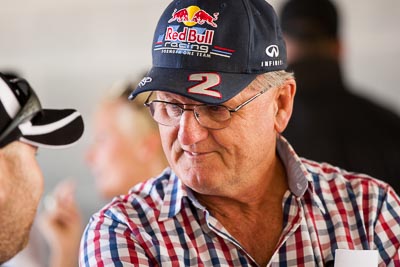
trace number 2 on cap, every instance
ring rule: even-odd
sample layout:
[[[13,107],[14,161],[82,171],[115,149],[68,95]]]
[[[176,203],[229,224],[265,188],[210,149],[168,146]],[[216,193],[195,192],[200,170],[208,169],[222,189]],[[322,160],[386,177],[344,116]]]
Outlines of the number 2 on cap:
[[[195,73],[197,74],[193,74],[189,75],[188,80],[191,81],[197,81],[201,82],[187,89],[189,93],[205,95],[217,98],[221,98],[222,97],[221,93],[217,90],[216,90],[212,88],[220,84],[221,80],[219,75],[215,73]]]

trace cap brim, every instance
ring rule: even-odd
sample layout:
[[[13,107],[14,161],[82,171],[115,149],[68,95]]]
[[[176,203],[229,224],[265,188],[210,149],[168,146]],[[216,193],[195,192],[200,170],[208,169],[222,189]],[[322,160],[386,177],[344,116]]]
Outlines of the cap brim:
[[[256,78],[258,74],[250,74],[228,73],[212,71],[208,72],[206,71],[190,70],[171,68],[167,68],[153,67],[142,81],[129,97],[129,99],[133,99],[140,93],[151,91],[164,91],[180,95],[202,103],[211,104],[222,104],[235,96],[245,88]],[[190,79],[190,77],[197,77],[194,79]]]
[[[59,110],[43,109],[42,112],[37,115],[31,120],[20,125],[19,128],[22,134],[19,140],[38,147],[57,148],[62,148],[67,147],[73,144],[82,136],[84,129],[84,124],[80,113],[72,109]]]

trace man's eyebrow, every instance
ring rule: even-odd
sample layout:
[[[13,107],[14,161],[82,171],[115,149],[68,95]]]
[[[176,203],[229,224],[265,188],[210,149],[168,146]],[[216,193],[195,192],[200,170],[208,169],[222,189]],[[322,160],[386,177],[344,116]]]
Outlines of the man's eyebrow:
[[[169,102],[175,102],[173,103],[177,102],[178,102],[178,103],[182,101],[180,101],[172,95],[170,93],[166,92],[157,92],[157,98],[161,98],[161,100]]]

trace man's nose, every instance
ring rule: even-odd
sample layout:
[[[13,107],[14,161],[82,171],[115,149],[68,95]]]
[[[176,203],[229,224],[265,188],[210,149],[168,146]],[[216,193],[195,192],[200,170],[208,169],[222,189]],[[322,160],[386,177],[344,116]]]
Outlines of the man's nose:
[[[209,133],[208,129],[200,125],[195,116],[194,111],[190,110],[186,110],[182,115],[180,119],[179,125],[178,138],[179,142],[183,145],[191,145],[203,140],[207,138]]]

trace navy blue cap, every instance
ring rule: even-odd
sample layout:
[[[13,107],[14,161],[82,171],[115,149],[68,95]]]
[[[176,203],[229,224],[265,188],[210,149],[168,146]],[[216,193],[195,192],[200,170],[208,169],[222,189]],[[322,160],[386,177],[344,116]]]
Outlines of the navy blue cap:
[[[166,8],[159,21],[155,32],[152,50],[153,66],[129,97],[133,99],[140,93],[148,91],[164,91],[178,94],[203,103],[212,104],[220,104],[227,101],[239,93],[246,87],[260,74],[273,71],[285,70],[287,66],[286,57],[286,49],[277,15],[271,5],[262,0],[175,0]]]

